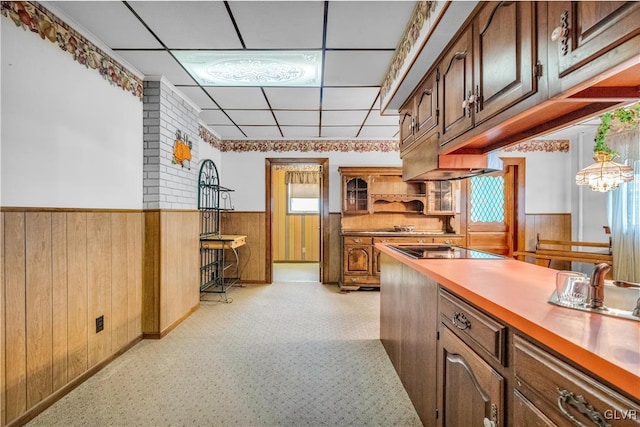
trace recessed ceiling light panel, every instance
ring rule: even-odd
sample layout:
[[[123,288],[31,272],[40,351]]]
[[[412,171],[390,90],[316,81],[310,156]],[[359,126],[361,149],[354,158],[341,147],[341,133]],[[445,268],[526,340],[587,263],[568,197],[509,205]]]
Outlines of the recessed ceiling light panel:
[[[322,58],[321,51],[244,51],[171,51],[175,56],[196,81],[203,86],[286,86],[319,87],[321,82],[322,64]]]

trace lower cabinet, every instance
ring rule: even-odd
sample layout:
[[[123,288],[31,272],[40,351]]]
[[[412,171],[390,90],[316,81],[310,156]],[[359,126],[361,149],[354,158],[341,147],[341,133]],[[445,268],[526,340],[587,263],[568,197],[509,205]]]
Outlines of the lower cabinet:
[[[514,419],[534,420],[536,424],[525,424],[533,425],[622,426],[640,426],[640,403],[632,401],[587,375],[523,337],[516,334],[514,338],[514,359],[515,387],[513,392],[519,401],[514,410]]]
[[[505,406],[505,379],[476,353],[446,327],[442,327],[440,331],[440,343],[438,351],[438,405],[439,411],[438,426],[478,426],[493,427],[502,426],[505,418],[504,414]]]
[[[425,426],[453,427],[466,426],[501,427],[561,426],[640,427],[640,402],[625,395],[592,377],[560,355],[547,351],[544,346],[485,311],[460,298],[432,280],[385,253],[381,253],[380,328],[381,341],[411,400]]]

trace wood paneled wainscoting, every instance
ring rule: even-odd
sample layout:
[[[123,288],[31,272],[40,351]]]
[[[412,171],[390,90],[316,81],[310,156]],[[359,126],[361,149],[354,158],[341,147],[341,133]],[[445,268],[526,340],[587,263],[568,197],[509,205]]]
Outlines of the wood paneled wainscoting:
[[[221,228],[224,234],[238,234],[247,236],[246,245],[239,248],[240,264],[240,278],[243,283],[266,283],[266,263],[272,261],[266,259],[267,247],[265,224],[266,218],[266,212],[251,212],[231,211],[222,213]],[[329,245],[329,260],[324,261],[329,266],[323,280],[324,283],[338,283],[340,275],[340,213],[330,213],[330,227],[329,240],[322,243]]]
[[[199,246],[199,237],[200,215],[198,211],[156,210],[146,210],[144,214],[144,277],[142,291],[143,314],[142,321],[142,329],[145,338],[160,338],[170,331],[199,307],[199,273],[200,269]]]
[[[199,306],[199,292],[198,211],[145,213],[139,210],[22,208],[2,207],[0,211],[0,308],[0,403],[2,411],[0,425],[22,425],[140,340],[144,333],[143,322],[149,318],[159,319],[157,332],[160,336]],[[103,331],[96,332],[96,319],[103,316]],[[150,292],[149,284],[157,285],[156,292]]]

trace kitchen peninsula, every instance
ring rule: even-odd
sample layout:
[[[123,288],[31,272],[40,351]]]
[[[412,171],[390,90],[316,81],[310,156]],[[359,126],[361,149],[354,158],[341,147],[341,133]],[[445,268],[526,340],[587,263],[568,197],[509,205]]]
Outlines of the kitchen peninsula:
[[[484,425],[573,425],[572,418],[587,425],[640,425],[640,322],[615,318],[558,307],[546,302],[555,287],[555,270],[509,259],[413,259],[384,244],[377,244],[375,248],[381,252],[381,340],[425,426],[434,425],[469,425],[472,420],[485,419]]]

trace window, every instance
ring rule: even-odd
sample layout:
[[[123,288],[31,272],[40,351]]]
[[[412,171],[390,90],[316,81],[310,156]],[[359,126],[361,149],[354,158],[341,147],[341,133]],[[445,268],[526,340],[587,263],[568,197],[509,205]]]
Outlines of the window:
[[[319,190],[320,186],[318,184],[288,183],[288,214],[308,214],[319,213],[320,203]]]
[[[471,186],[470,205],[470,221],[476,223],[499,222],[503,222],[505,213],[504,186],[504,177],[483,175],[481,176],[472,177],[470,182]]]

